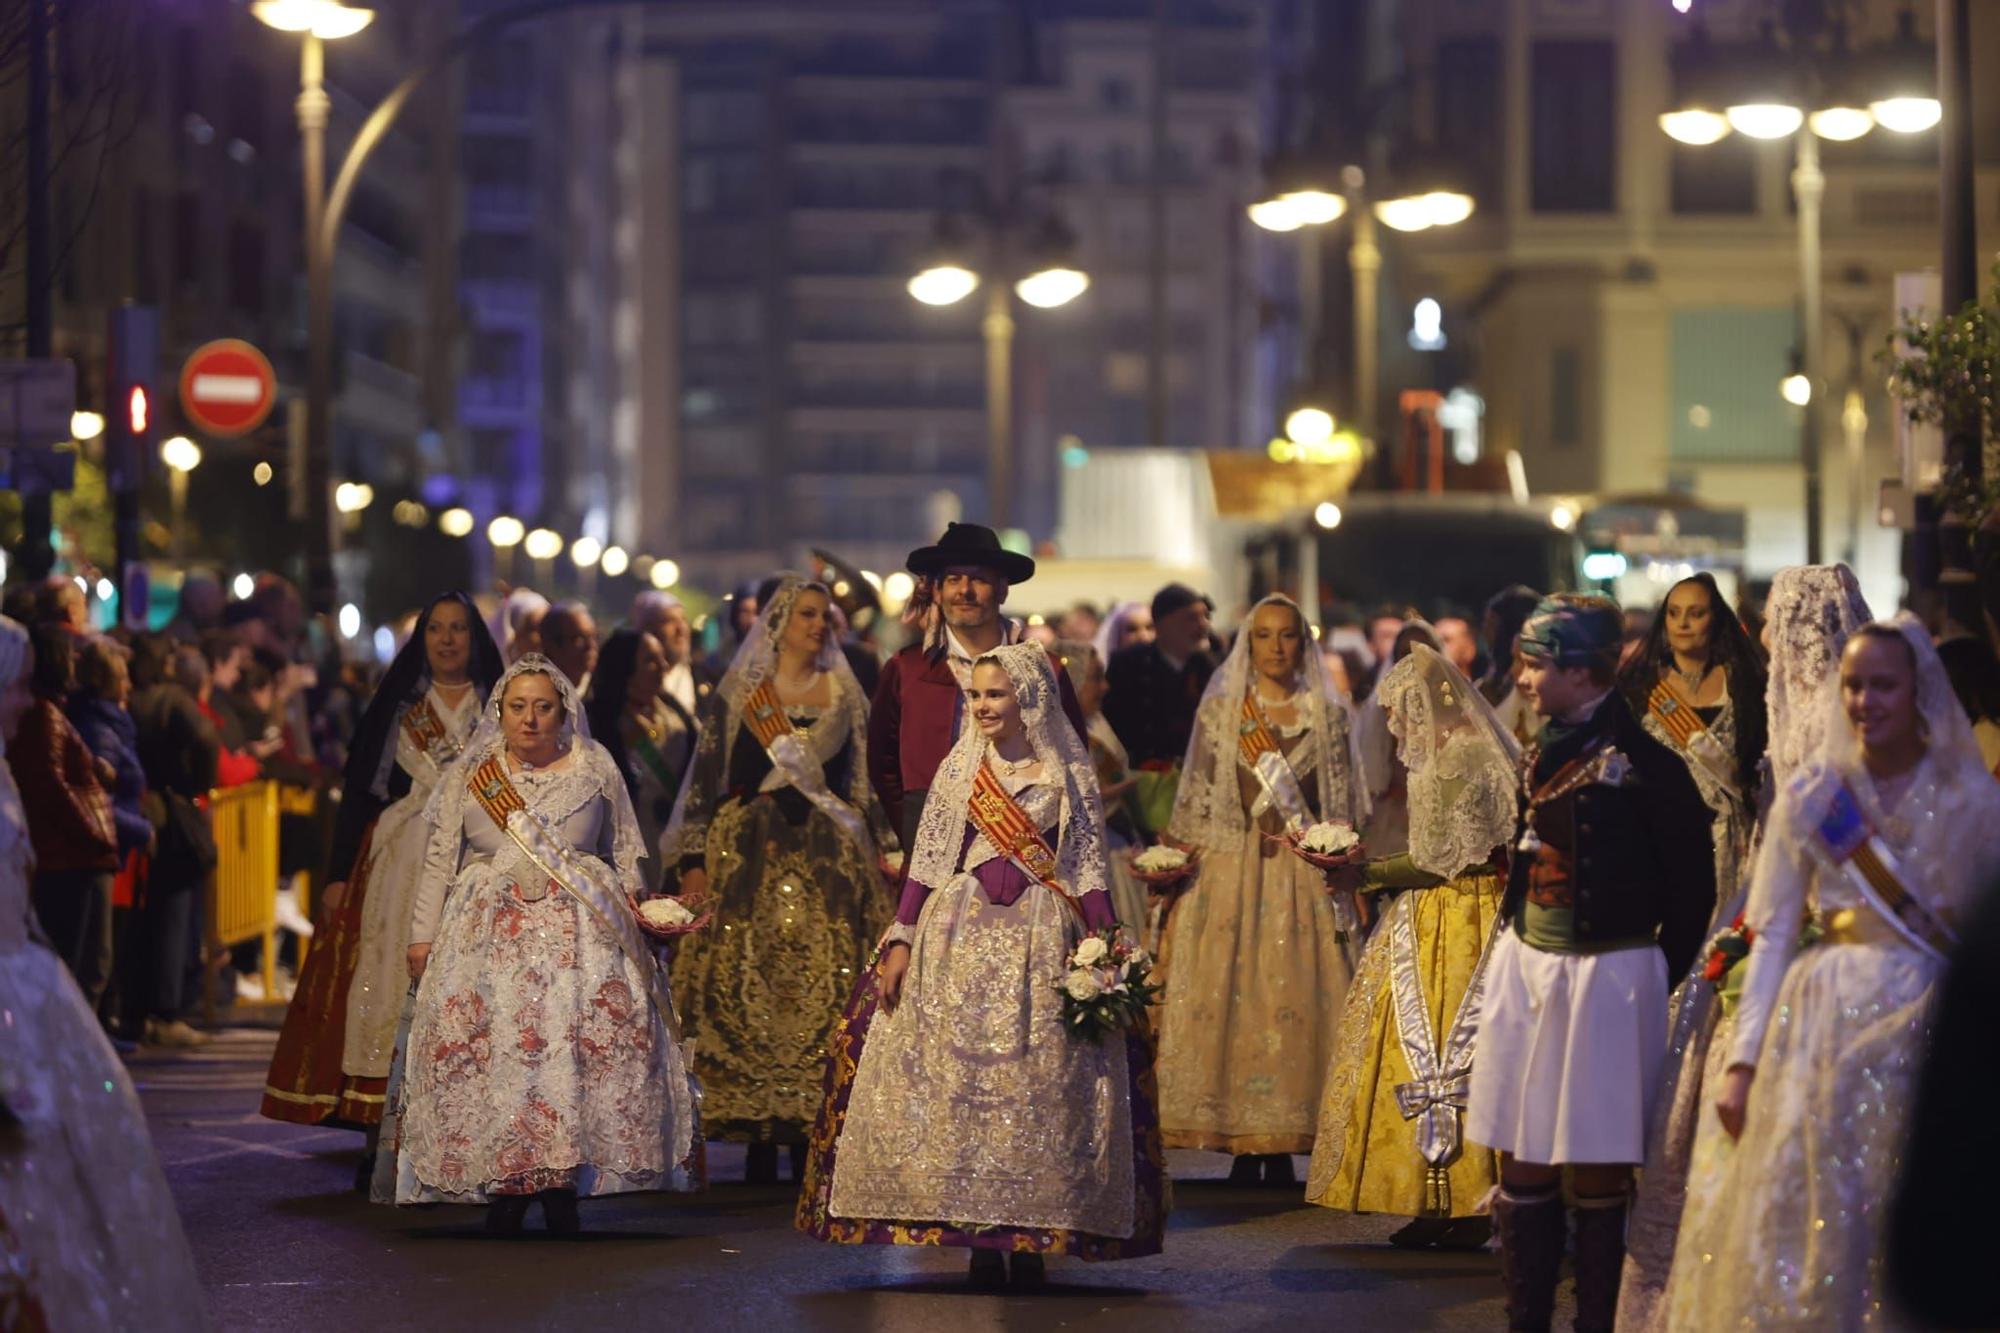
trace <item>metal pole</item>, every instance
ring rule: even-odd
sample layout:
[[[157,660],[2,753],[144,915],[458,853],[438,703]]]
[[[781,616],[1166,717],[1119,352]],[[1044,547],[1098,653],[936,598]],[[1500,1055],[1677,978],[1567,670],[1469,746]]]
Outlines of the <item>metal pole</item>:
[[[1365,174],[1358,168],[1349,167],[1346,173],[1352,227],[1348,258],[1353,281],[1354,403],[1359,431],[1364,441],[1377,440],[1380,428],[1378,396],[1378,280],[1383,258],[1377,242],[1376,220],[1365,189]]]
[[[1826,390],[1823,373],[1823,287],[1821,257],[1821,205],[1825,188],[1816,137],[1803,126],[1795,135],[1796,159],[1792,178],[1798,218],[1802,293],[1802,371],[1808,383],[1810,396],[1802,411],[1800,450],[1805,485],[1806,563],[1821,564],[1823,541],[1823,488],[1820,422]]]
[[[988,275],[986,282],[986,307],[982,325],[986,355],[986,379],[988,442],[988,509],[990,525],[998,532],[1010,525],[1013,475],[1012,372],[1012,344],[1015,330],[1009,286],[999,272]]]
[[[171,537],[171,557],[176,570],[185,571],[185,518],[189,484],[189,473],[178,467],[170,467],[170,489],[172,522]]]
[[[1299,320],[1300,338],[1297,375],[1300,388],[1308,394],[1325,391],[1322,339],[1325,235],[1322,226],[1305,226],[1300,228]]]
[[[1942,118],[1939,129],[1941,213],[1941,315],[1953,316],[1978,297],[1975,184],[1973,149],[1969,0],[1938,0],[1936,27],[1936,47]],[[1952,507],[1943,509],[1938,524],[1941,560],[1940,582],[1945,593],[1947,619],[1984,639],[1984,621],[1977,589],[1976,561],[1969,517]],[[1944,421],[1946,471],[1960,477],[1972,493],[1978,494],[1983,484],[1981,423],[1976,411]]]
[[[51,230],[49,28],[51,0],[28,0],[26,46],[27,71],[26,148],[27,193],[26,242],[26,355],[31,359],[49,358],[53,351],[53,252]],[[52,496],[45,478],[21,488],[23,535],[16,556],[22,581],[35,582],[47,577],[54,565]],[[54,441],[23,442],[44,449]]]
[[[322,225],[326,201],[325,134],[331,104],[323,84],[323,41],[309,32],[302,43],[301,90],[296,107],[303,144],[304,220],[308,305],[306,411],[303,477],[306,603],[314,612],[332,612],[337,594],[333,560],[334,534],[331,512],[331,421],[333,314],[331,288],[332,246]]]

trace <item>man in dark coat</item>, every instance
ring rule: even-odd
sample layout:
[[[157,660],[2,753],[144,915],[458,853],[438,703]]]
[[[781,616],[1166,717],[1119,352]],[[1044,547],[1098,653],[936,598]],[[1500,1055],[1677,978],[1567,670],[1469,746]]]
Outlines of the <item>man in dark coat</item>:
[[[1200,702],[1219,661],[1210,649],[1210,601],[1192,589],[1174,582],[1158,590],[1150,605],[1156,634],[1152,642],[1132,645],[1114,653],[1107,665],[1108,690],[1102,712],[1126,750],[1132,768],[1139,771],[1138,802],[1152,833],[1163,831]]]
[[[953,522],[935,545],[911,552],[906,568],[928,584],[937,621],[921,642],[905,648],[886,663],[873,698],[868,731],[870,777],[908,857],[924,801],[936,769],[956,741],[963,714],[963,698],[975,659],[1006,643],[1019,642],[1022,627],[999,614],[1010,587],[1031,579],[1036,565],[1030,557],[1004,549],[990,528]],[[1065,671],[1054,671],[1063,710],[1081,737],[1086,725]]]
[[[1603,597],[1560,595],[1542,599],[1518,635],[1519,689],[1545,723],[1524,756],[1520,832],[1499,914],[1506,925],[1491,947],[1465,1135],[1501,1153],[1502,1185],[1494,1206],[1511,1329],[1548,1329],[1567,1231],[1561,1174],[1570,1172],[1579,1330],[1612,1329],[1623,1262],[1626,1211],[1633,1167],[1643,1158],[1647,1116],[1666,1052],[1668,991],[1688,973],[1703,941],[1716,897],[1709,813],[1683,761],[1647,733],[1613,685],[1624,625],[1617,605]]]

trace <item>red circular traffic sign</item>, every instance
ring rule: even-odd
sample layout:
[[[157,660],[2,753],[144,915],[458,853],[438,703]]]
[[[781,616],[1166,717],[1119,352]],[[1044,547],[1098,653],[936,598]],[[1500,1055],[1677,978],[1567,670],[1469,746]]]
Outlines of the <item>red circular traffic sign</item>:
[[[180,400],[187,422],[210,435],[233,438],[254,430],[266,420],[276,400],[276,378],[268,359],[254,346],[238,339],[222,339],[205,344],[189,357],[180,377]]]

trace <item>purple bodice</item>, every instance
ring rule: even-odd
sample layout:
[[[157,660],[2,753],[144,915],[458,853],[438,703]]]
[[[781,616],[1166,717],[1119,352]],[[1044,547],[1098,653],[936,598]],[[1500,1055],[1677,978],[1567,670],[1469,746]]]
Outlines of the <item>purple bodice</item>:
[[[1034,881],[1008,858],[1002,856],[989,859],[972,870],[988,900],[998,906],[1011,906]],[[1095,891],[1084,894],[1078,901],[1087,927],[1094,931],[1118,925],[1108,892]],[[906,878],[897,913],[897,922],[914,927],[933,887]],[[976,833],[969,824],[964,831],[960,854],[960,865]],[[1058,830],[1050,829],[1043,833],[1052,846],[1055,842]]]

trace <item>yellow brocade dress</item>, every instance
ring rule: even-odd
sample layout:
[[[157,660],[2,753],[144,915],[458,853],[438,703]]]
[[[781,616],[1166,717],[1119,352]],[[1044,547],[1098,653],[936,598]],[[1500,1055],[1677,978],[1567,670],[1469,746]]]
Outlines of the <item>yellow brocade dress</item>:
[[[1306,1191],[1309,1203],[1360,1213],[1456,1217],[1469,1216],[1498,1180],[1497,1155],[1460,1137],[1460,1151],[1436,1180],[1418,1146],[1420,1119],[1405,1117],[1397,1087],[1416,1081],[1398,1029],[1394,977],[1397,929],[1407,915],[1415,943],[1413,962],[1433,1051],[1441,1050],[1458,1019],[1464,998],[1476,975],[1504,893],[1504,881],[1488,867],[1478,867],[1449,880],[1404,889],[1387,907],[1363,955],[1336,1034]]]
[[[1162,1137],[1167,1147],[1249,1154],[1310,1153],[1337,1022],[1352,974],[1349,945],[1319,871],[1267,836],[1283,832],[1283,817],[1275,810],[1249,815],[1261,790],[1255,775],[1239,763],[1236,771],[1245,829],[1231,845],[1203,848],[1199,871],[1167,915],[1162,948],[1167,974],[1163,1000],[1159,1072]],[[1280,729],[1279,743],[1296,770],[1313,742],[1305,729]],[[1299,778],[1308,802],[1317,805],[1318,772]]]

